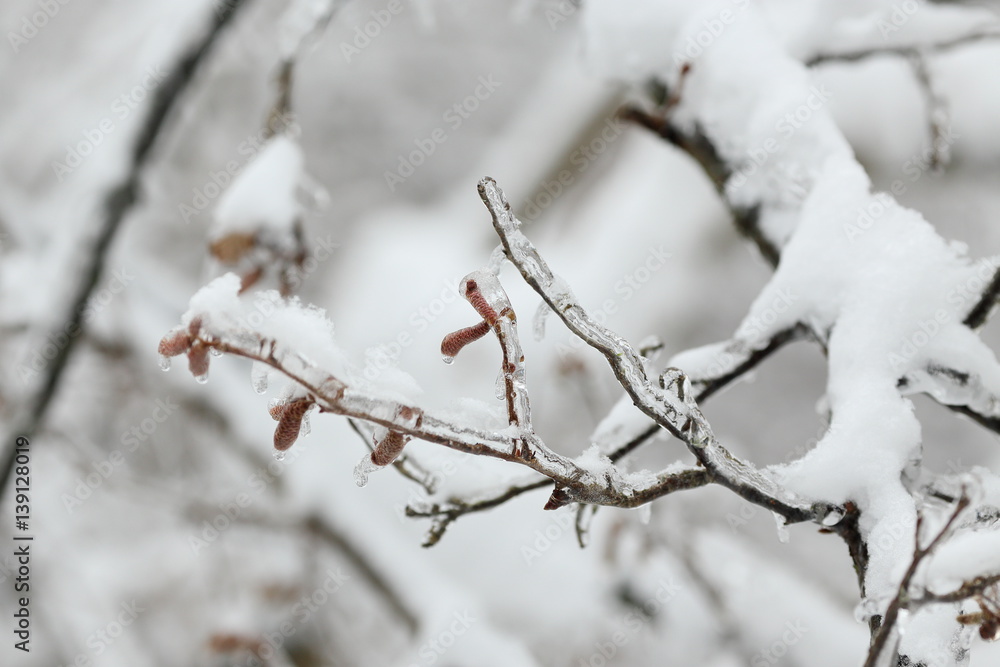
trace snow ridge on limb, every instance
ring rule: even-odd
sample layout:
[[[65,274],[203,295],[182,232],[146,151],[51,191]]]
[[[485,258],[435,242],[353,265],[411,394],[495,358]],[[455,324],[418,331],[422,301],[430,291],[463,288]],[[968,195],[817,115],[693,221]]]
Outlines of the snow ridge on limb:
[[[919,391],[995,430],[1000,425],[997,358],[974,334],[993,310],[1000,281],[996,262],[971,263],[962,247],[944,241],[918,213],[902,207],[886,194],[873,193],[870,181],[824,107],[832,92],[811,83],[806,68],[786,51],[761,7],[747,6],[697,49],[683,49],[731,3],[708,3],[683,10],[680,3],[672,3],[668,20],[662,5],[635,0],[624,6],[599,0],[587,6],[585,18],[596,58],[618,77],[651,77],[674,84],[683,79],[683,92],[669,109],[630,109],[625,114],[689,154],[705,169],[744,231],[777,270],[730,341],[673,359],[694,377],[713,375],[792,328],[805,327],[829,357],[828,402],[832,411],[830,429],[814,450],[798,461],[771,470],[789,489],[813,493],[834,503],[856,508],[856,530],[845,532],[862,579],[862,594],[871,603],[874,633],[914,553],[912,534],[925,504],[923,481],[911,471],[921,454],[922,437],[907,394]],[[954,618],[929,625],[918,617],[922,631],[949,646],[955,630]],[[914,632],[904,637],[900,651],[908,660],[921,661]],[[649,62],[647,70],[636,71],[635,62]],[[652,33],[672,35],[665,43]]]

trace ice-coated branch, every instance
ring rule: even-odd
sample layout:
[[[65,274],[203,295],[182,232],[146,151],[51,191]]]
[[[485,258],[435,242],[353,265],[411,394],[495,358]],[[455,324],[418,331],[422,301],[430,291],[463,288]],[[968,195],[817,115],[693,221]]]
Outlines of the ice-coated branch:
[[[625,339],[596,322],[578,302],[564,282],[556,277],[534,246],[520,230],[520,225],[503,193],[492,178],[486,178],[479,183],[480,196],[492,216],[494,226],[508,258],[518,269],[525,280],[542,298],[573,333],[604,356],[620,384],[638,408],[662,427],[687,444],[713,481],[729,488],[751,502],[762,505],[783,516],[789,522],[809,521],[817,516],[812,503],[788,493],[749,464],[735,457],[718,443],[697,404],[688,379],[678,369],[669,369],[662,374],[656,386],[650,381],[641,357]]]
[[[445,362],[451,364],[455,356],[468,344],[484,336],[486,332],[493,331],[501,348],[502,358],[500,373],[504,384],[504,396],[510,425],[521,437],[516,440],[515,456],[534,456],[533,447],[535,440],[530,413],[530,403],[525,381],[524,358],[516,328],[517,318],[508,298],[496,275],[489,271],[481,270],[469,274],[461,281],[460,292],[484,320],[480,323],[451,333],[442,340],[441,350]]]
[[[409,505],[406,509],[407,516],[433,519],[433,525],[424,546],[432,546],[438,542],[452,522],[465,515],[491,509],[527,492],[551,487],[551,480],[542,479],[509,486],[492,494],[478,495],[474,498],[451,497],[446,502],[418,503]],[[787,343],[805,338],[809,331],[803,326],[797,326],[778,333],[757,350],[729,345],[723,346],[731,352],[721,355],[722,362],[713,374],[706,374],[691,381],[697,403],[706,400],[726,386],[751,370]],[[650,422],[648,426],[629,428],[618,434],[618,444],[607,449],[609,461],[616,463],[650,441],[662,429],[656,422]],[[689,488],[710,484],[711,480],[705,469],[692,467],[677,475],[677,482],[685,484]],[[846,528],[850,522],[842,521],[837,528]],[[412,475],[400,470],[402,474],[412,479]],[[581,504],[580,513],[585,510]]]
[[[313,404],[321,411],[365,421],[384,430],[370,462],[379,467],[394,460],[401,452],[407,438],[416,438],[463,452],[517,462],[532,468],[555,483],[564,502],[581,502],[630,508],[693,485],[691,470],[669,468],[657,475],[627,476],[610,463],[588,467],[552,451],[531,431],[527,413],[515,411],[518,422],[510,428],[498,431],[443,419],[399,397],[387,395],[331,373],[282,340],[266,337],[223,308],[202,313],[193,308],[185,317],[187,323],[167,334],[160,344],[160,353],[167,356],[187,355],[190,370],[200,379],[206,378],[211,351],[246,358],[280,372],[295,384],[290,396],[271,410],[278,423],[275,433],[276,452],[286,450],[298,436],[303,417]],[[239,278],[229,273],[205,288],[212,296],[196,295],[193,303],[226,301],[238,304]],[[279,323],[286,314],[301,326],[296,303],[280,307],[271,317]],[[509,354],[519,353],[515,330],[504,327]],[[523,391],[523,383],[515,378],[511,390],[516,395]],[[487,292],[483,300],[490,308],[499,303]],[[509,315],[503,315],[505,322],[513,322]]]

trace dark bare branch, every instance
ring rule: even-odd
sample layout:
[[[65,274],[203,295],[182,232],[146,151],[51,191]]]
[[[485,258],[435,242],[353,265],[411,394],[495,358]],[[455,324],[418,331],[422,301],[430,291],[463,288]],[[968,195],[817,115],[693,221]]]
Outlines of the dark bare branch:
[[[80,267],[72,267],[68,282],[77,286],[66,313],[57,326],[57,333],[71,332],[64,345],[59,347],[37,389],[27,399],[21,416],[15,423],[4,453],[0,475],[0,493],[7,487],[13,466],[16,437],[22,436],[31,439],[43,425],[51,402],[58,390],[81,330],[85,327],[84,316],[87,304],[102,275],[106,256],[120,227],[139,199],[143,171],[150,160],[158,140],[165,130],[178,104],[192,84],[198,69],[207,58],[226,27],[246,3],[242,0],[229,0],[213,10],[213,22],[199,41],[183,55],[153,94],[151,103],[132,148],[124,180],[108,192],[104,200],[103,219],[81,255],[85,258]]]

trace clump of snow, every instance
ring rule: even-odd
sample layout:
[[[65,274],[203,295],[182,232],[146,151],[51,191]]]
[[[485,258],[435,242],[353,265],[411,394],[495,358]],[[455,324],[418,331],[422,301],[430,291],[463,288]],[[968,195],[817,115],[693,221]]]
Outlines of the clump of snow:
[[[408,402],[422,393],[416,380],[384,359],[378,375],[365,374],[336,343],[334,325],[327,317],[325,311],[312,305],[305,305],[297,297],[285,298],[273,290],[240,295],[241,278],[228,272],[202,288],[191,298],[188,311],[181,317],[185,327],[196,319],[200,320],[202,329],[225,342],[239,346],[256,345],[254,335],[268,341],[276,341],[278,345],[276,353],[286,366],[296,370],[301,369],[307,380],[322,383],[328,373],[357,390],[377,392],[381,397]]]
[[[827,339],[829,376],[826,394],[833,420],[826,436],[802,459],[772,471],[791,492],[833,503],[855,502],[861,510],[860,528],[870,550],[865,590],[879,601],[893,592],[912,555],[916,512],[915,501],[901,479],[910,464],[920,456],[921,430],[909,400],[899,392],[900,377],[922,379],[948,402],[975,405],[1000,387],[1000,368],[993,353],[961,322],[973,304],[961,287],[981,278],[960,245],[946,243],[917,212],[905,209],[888,196],[873,193],[871,183],[826,109],[832,92],[812,82],[808,70],[788,52],[782,40],[793,32],[790,21],[806,19],[805,11],[779,22],[757,3],[734,1],[698,3],[596,0],[584,7],[589,52],[596,63],[615,76],[633,80],[653,75],[675,87],[683,65],[690,65],[670,120],[685,132],[705,134],[732,170],[724,189],[731,207],[758,209],[760,231],[781,253],[781,262],[772,280],[755,301],[732,342],[704,348],[673,361],[695,376],[725,367],[730,357],[762,346],[777,332],[802,322]],[[973,375],[968,387],[953,387],[925,374],[932,361]],[[602,460],[593,453],[583,459],[600,471]]]
[[[489,431],[503,430],[509,426],[507,414],[505,408],[501,405],[488,403],[474,398],[460,397],[451,402],[437,413],[441,418],[462,424]]]
[[[301,207],[297,199],[297,191],[304,174],[304,160],[301,148],[295,140],[283,134],[278,134],[271,138],[249,164],[236,177],[220,199],[214,213],[213,238],[220,238],[234,232],[253,233],[263,229],[281,231],[289,230],[301,213]]]

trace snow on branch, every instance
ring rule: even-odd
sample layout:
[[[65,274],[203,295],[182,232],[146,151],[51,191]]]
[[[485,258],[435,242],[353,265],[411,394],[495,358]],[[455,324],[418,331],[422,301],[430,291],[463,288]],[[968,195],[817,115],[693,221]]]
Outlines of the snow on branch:
[[[630,106],[622,114],[685,152],[700,165],[734,215],[736,226],[754,241],[776,272],[729,341],[679,355],[670,361],[694,380],[766,347],[782,332],[805,329],[828,357],[827,399],[831,416],[829,430],[816,447],[799,460],[768,470],[786,489],[814,494],[851,511],[829,527],[846,539],[859,573],[863,596],[883,609],[899,584],[900,566],[911,558],[912,544],[906,537],[918,519],[928,472],[920,470],[921,434],[907,395],[921,392],[993,429],[1000,415],[1000,363],[975,333],[994,310],[1000,279],[997,257],[972,262],[961,246],[944,241],[917,212],[903,208],[889,194],[873,192],[871,182],[824,106],[831,93],[810,79],[807,67],[785,51],[762,12],[748,10],[746,19],[731,26],[697,57],[640,73],[664,84],[653,109]],[[591,15],[591,38],[604,65],[629,79],[637,75],[630,63],[645,50],[653,63],[664,48],[652,37],[642,11],[620,25],[607,26],[598,17],[621,8],[605,2]],[[695,15],[679,22],[674,44],[684,44],[702,25]],[[955,625],[942,622],[926,631],[945,637]],[[944,102],[930,90],[929,106],[940,110]],[[926,67],[917,73],[930,81]],[[649,33],[649,41],[634,38]]]
[[[672,492],[705,483],[690,467],[670,468],[658,474],[646,473],[627,474],[614,467],[608,458],[597,455],[576,460],[561,456],[547,448],[531,427],[520,351],[512,309],[495,278],[480,270],[465,279],[463,293],[481,314],[486,313],[505,350],[504,372],[512,426],[498,431],[470,423],[457,423],[425,411],[394,384],[375,385],[365,380],[332,341],[332,326],[320,310],[304,307],[295,299],[282,300],[276,293],[265,294],[271,314],[256,326],[251,325],[255,308],[248,297],[240,297],[240,279],[232,273],[215,280],[195,295],[181,326],[166,335],[159,346],[164,357],[187,355],[190,371],[200,380],[206,380],[212,353],[224,353],[256,361],[254,378],[261,378],[260,365],[274,370],[293,381],[283,398],[271,410],[278,423],[274,437],[276,451],[281,452],[291,446],[298,437],[305,416],[311,408],[364,421],[382,429],[376,448],[359,466],[359,482],[367,472],[393,462],[412,437],[464,452],[517,462],[530,467],[556,483],[560,492],[559,503],[582,502],[623,507],[635,507]],[[266,388],[266,383],[255,381],[257,389]]]
[[[493,507],[521,493],[554,483],[547,510],[574,503],[635,508],[670,493],[716,482],[780,515],[787,523],[822,519],[833,509],[826,503],[815,504],[789,493],[749,463],[739,460],[718,443],[696,402],[749,368],[784,343],[801,335],[799,328],[783,332],[758,349],[735,356],[716,378],[701,378],[695,385],[673,367],[651,381],[644,360],[628,341],[600,325],[575,301],[568,287],[557,278],[521,231],[502,192],[490,178],[480,182],[480,192],[509,259],[574,333],[603,354],[628,395],[653,422],[606,454],[593,447],[575,460],[550,450],[533,428],[515,312],[495,273],[490,268],[473,272],[461,281],[461,292],[483,321],[445,337],[441,350],[447,362],[464,347],[492,331],[502,351],[501,374],[509,427],[499,430],[429,414],[395,384],[375,385],[362,377],[333,342],[333,326],[321,311],[271,292],[257,295],[268,304],[268,316],[255,326],[253,313],[262,309],[242,293],[241,280],[232,273],[215,280],[194,296],[180,327],[165,335],[159,350],[166,357],[187,355],[189,368],[199,381],[206,381],[212,353],[225,353],[254,360],[254,386],[264,390],[269,368],[293,382],[270,410],[277,423],[274,440],[277,455],[295,443],[312,408],[362,421],[373,427],[374,448],[358,465],[355,479],[363,485],[369,473],[397,462],[408,441],[415,438],[464,452],[512,461],[530,467],[547,479],[517,484],[473,498],[424,503],[408,508],[409,515],[429,517],[434,521],[426,544],[437,542],[449,524],[461,515]],[[685,442],[698,460],[698,465],[675,464],[658,473],[627,473],[615,463],[653,436],[661,427]]]

